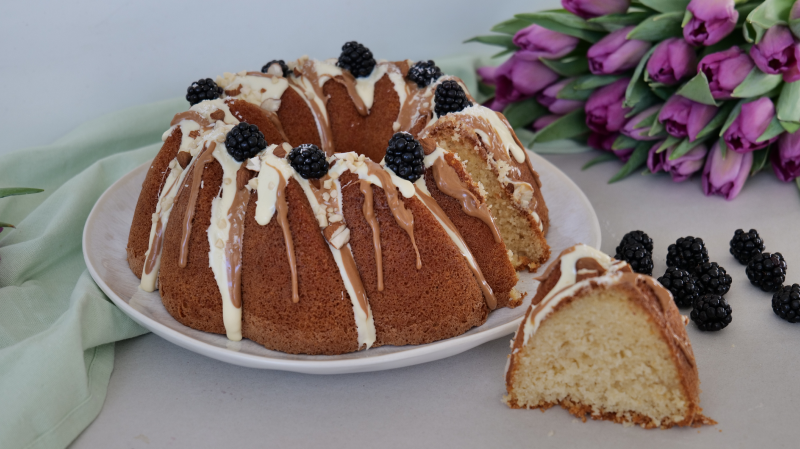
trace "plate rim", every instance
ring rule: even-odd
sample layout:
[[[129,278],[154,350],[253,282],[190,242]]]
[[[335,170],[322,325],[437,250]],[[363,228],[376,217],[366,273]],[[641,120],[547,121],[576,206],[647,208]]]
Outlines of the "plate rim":
[[[517,328],[524,317],[522,316],[500,326],[481,332],[468,335],[464,334],[424,345],[414,345],[406,350],[355,359],[321,360],[302,360],[278,359],[233,351],[201,341],[169,327],[141,313],[118,295],[114,291],[99,274],[90,259],[87,249],[89,239],[87,231],[92,220],[97,220],[99,213],[98,206],[114,189],[120,183],[135,175],[141,167],[152,164],[152,160],[148,160],[132,169],[108,187],[98,198],[87,217],[82,234],[82,251],[87,269],[95,282],[114,304],[129,317],[145,328],[172,343],[196,353],[221,361],[246,367],[297,372],[311,374],[337,374],[363,372],[391,369],[414,365],[449,357],[510,334]],[[579,186],[561,170],[545,158],[526,148],[528,155],[536,159],[535,164],[545,165],[559,176],[572,185],[578,194],[578,198],[591,214],[590,227],[590,234],[596,234],[596,241],[586,244],[600,248],[602,235],[599,220],[593,206]]]

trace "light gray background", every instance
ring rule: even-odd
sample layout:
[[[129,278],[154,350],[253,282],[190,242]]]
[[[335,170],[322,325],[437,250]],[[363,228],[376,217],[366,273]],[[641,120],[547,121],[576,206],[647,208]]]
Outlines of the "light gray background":
[[[445,360],[392,371],[338,376],[315,376],[240,368],[193,354],[151,334],[117,344],[116,361],[104,407],[96,421],[73,443],[73,448],[219,447],[755,447],[796,447],[799,435],[796,422],[800,393],[797,388],[799,326],[780,321],[770,310],[770,296],[748,285],[743,268],[728,254],[727,243],[735,228],[758,228],[771,251],[782,251],[789,263],[789,281],[798,281],[799,247],[796,223],[800,222],[800,197],[793,186],[780,183],[769,172],[753,177],[735,202],[703,197],[698,178],[677,186],[664,176],[638,176],[608,187],[605,181],[620,168],[615,161],[582,172],[579,168],[595,154],[547,157],[576,181],[596,208],[603,232],[603,250],[611,253],[624,232],[644,228],[656,240],[656,273],[663,273],[667,245],[681,235],[700,235],[706,240],[712,259],[727,267],[735,282],[727,297],[733,308],[733,323],[720,333],[702,334],[690,323],[689,334],[698,359],[704,411],[721,423],[718,427],[648,431],[602,422],[581,423],[558,408],[547,412],[511,410],[500,402],[508,337]],[[236,4],[198,0],[184,3],[103,1],[61,3],[5,2],[0,7],[0,80],[4,87],[5,107],[0,109],[0,153],[51,142],[84,121],[111,111],[182,95],[190,81],[228,71],[259,67],[270,58],[335,57],[344,41],[355,39],[366,43],[378,57],[422,59],[472,52],[491,52],[486,46],[460,43],[514,13],[556,7],[557,1],[400,1],[266,1]]]

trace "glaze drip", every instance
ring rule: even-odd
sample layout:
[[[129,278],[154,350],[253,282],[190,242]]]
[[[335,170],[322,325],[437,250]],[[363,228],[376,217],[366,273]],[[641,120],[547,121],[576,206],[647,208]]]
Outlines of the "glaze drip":
[[[371,184],[365,180],[360,180],[359,185],[360,189],[364,196],[364,202],[362,210],[365,218],[372,230],[377,272],[377,281],[378,291],[383,291],[384,287],[382,255],[379,224],[375,215],[374,211],[373,194]]]
[[[192,175],[191,186],[184,184],[184,187],[190,187],[189,198],[183,220],[179,260],[179,266],[184,269],[187,265],[188,253],[188,244],[192,229],[192,224],[194,217],[197,200],[205,166],[214,159],[213,153],[217,145],[213,140],[209,145],[204,147],[200,154],[197,157],[192,169]]]
[[[276,199],[277,217],[283,232],[291,274],[292,288],[292,302],[299,303],[297,269],[296,260],[294,249],[294,245],[288,220],[288,204],[285,197],[285,191],[287,184],[281,172],[276,169],[279,179],[276,194]]]

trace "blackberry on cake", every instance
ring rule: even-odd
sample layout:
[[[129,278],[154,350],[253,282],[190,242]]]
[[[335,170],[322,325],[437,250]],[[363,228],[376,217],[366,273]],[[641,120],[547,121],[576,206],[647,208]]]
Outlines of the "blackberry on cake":
[[[272,60],[267,63],[262,67],[261,72],[264,73],[270,73],[269,70],[273,64],[277,64],[281,72],[283,77],[289,77],[289,69],[287,65],[284,60]]]
[[[411,182],[414,182],[421,177],[425,169],[423,161],[424,157],[424,152],[420,143],[410,134],[406,132],[398,132],[393,135],[389,142],[385,158],[385,165],[389,168],[398,176]]]
[[[674,244],[671,244],[668,248],[667,265],[671,267],[677,267],[692,272],[698,265],[709,261],[708,251],[702,239],[691,236],[678,238]]]
[[[781,253],[771,253],[765,252],[756,255],[751,259],[746,268],[746,275],[751,283],[766,292],[773,292],[779,290],[785,280],[787,265]]]
[[[742,229],[737,229],[733,237],[730,242],[730,252],[741,264],[746,265],[755,255],[759,254],[765,250],[765,246],[763,241],[756,230],[752,229],[745,233]]]
[[[341,54],[338,59],[337,66],[343,69],[350,71],[357,78],[370,76],[376,64],[376,62],[371,51],[362,44],[355,41],[350,41],[343,45]]]
[[[659,283],[672,293],[674,301],[678,307],[691,307],[700,295],[695,279],[688,271],[675,267],[668,267],[663,276],[657,279]]]
[[[461,86],[456,81],[450,80],[445,80],[437,86],[435,93],[435,112],[438,116],[442,116],[452,112],[457,112],[462,110],[467,107],[472,106],[472,104],[467,98],[466,94]]]
[[[267,143],[263,134],[256,125],[252,125],[245,122],[241,122],[230,130],[226,136],[225,141],[226,148],[228,152],[236,161],[241,162],[254,156],[267,147]]]
[[[731,323],[732,319],[731,313],[732,313],[731,307],[723,296],[715,294],[706,294],[699,297],[695,302],[690,316],[691,320],[695,322],[699,329],[703,331],[718,331],[724,328]]]
[[[220,97],[224,90],[216,84],[212,79],[207,78],[205,79],[201,79],[192,83],[187,90],[186,99],[192,106],[206,100],[212,100]]]
[[[772,308],[775,314],[781,318],[791,323],[796,323],[800,322],[800,285],[794,284],[790,286],[784,286],[773,295],[772,302]]]
[[[629,243],[617,248],[617,251],[615,258],[618,260],[623,260],[629,263],[634,272],[648,275],[652,275],[653,265],[651,254],[646,250],[644,246],[638,243]]]
[[[321,178],[327,174],[329,167],[327,162],[325,153],[318,147],[312,144],[301,144],[300,146],[293,148],[287,156],[293,168],[305,179],[317,179]]]
[[[697,284],[702,294],[708,293],[712,293],[720,295],[725,295],[729,290],[733,280],[723,267],[719,266],[716,262],[707,262],[697,266],[693,274],[697,280]]]
[[[407,76],[408,79],[414,82],[421,88],[426,87],[443,75],[439,67],[435,65],[434,61],[429,60],[427,61],[420,61],[413,65],[409,70]]]
[[[633,243],[637,243],[643,246],[652,256],[653,248],[653,240],[644,232],[640,230],[636,230],[627,233],[623,237],[617,247],[616,252],[620,253],[622,247],[627,244]]]

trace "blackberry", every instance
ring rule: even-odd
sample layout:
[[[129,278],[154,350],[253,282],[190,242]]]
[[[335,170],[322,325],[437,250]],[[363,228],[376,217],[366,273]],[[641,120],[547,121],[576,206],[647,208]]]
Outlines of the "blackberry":
[[[424,152],[420,143],[412,137],[412,135],[406,132],[398,132],[393,135],[389,142],[384,161],[386,166],[392,170],[396,175],[411,182],[414,182],[421,177],[425,169],[423,161],[424,156]]]
[[[781,318],[791,323],[795,323],[800,322],[800,285],[794,284],[791,286],[784,286],[773,295],[772,302],[773,311]]]
[[[741,229],[737,229],[733,237],[730,242],[730,252],[742,265],[747,265],[752,257],[764,251],[765,247],[764,243],[755,229],[752,229],[746,233]]]
[[[225,143],[227,151],[236,161],[241,162],[256,155],[267,147],[267,143],[263,135],[256,125],[252,125],[245,122],[241,122],[232,128],[226,136]]]
[[[657,279],[659,283],[672,293],[675,302],[678,307],[691,307],[700,295],[695,278],[691,276],[689,272],[675,267],[668,267],[663,276]]]
[[[350,41],[343,45],[341,54],[338,59],[337,66],[351,72],[354,77],[366,77],[371,74],[376,63],[372,53],[367,47],[355,41]]]
[[[416,83],[420,88],[424,88],[443,75],[439,67],[435,65],[434,61],[430,60],[427,61],[420,61],[415,64],[409,70],[407,76],[408,79]]]
[[[624,260],[629,264],[634,272],[648,275],[652,275],[653,263],[651,254],[646,250],[644,246],[638,243],[629,243],[619,248],[615,256],[616,260]]]
[[[472,106],[472,104],[467,98],[463,89],[456,81],[450,80],[446,80],[438,85],[435,92],[435,112],[438,116],[442,116],[448,113],[460,111],[467,107]]]
[[[718,331],[730,324],[732,311],[730,306],[727,302],[724,297],[714,294],[706,294],[701,296],[694,302],[693,309],[690,315],[691,318],[696,324],[701,331]]]
[[[272,60],[265,64],[261,69],[261,73],[268,73],[269,68],[273,64],[279,64],[282,71],[283,77],[289,77],[289,69],[287,65],[284,60]]]
[[[671,267],[674,266],[692,272],[696,266],[709,261],[708,252],[701,238],[697,238],[690,236],[677,239],[676,243],[668,246],[667,265]]]
[[[746,268],[746,274],[751,283],[766,292],[779,290],[785,279],[787,265],[781,253],[769,253],[765,252],[756,255],[751,259]]]
[[[305,179],[317,179],[321,178],[327,174],[329,167],[328,163],[326,159],[326,155],[318,146],[311,144],[301,144],[300,146],[293,148],[287,156],[293,168]]]
[[[724,268],[719,266],[716,262],[707,262],[697,266],[694,271],[694,277],[696,278],[699,289],[702,294],[711,293],[720,295],[724,295],[729,291],[732,281],[731,277]]]
[[[186,98],[192,106],[205,100],[212,100],[220,97],[224,90],[216,84],[212,79],[206,78],[193,82],[187,90]]]
[[[653,241],[647,234],[640,230],[632,231],[624,235],[621,241],[616,250],[618,254],[621,249],[625,244],[632,243],[636,243],[641,244],[652,256],[653,248]]]

